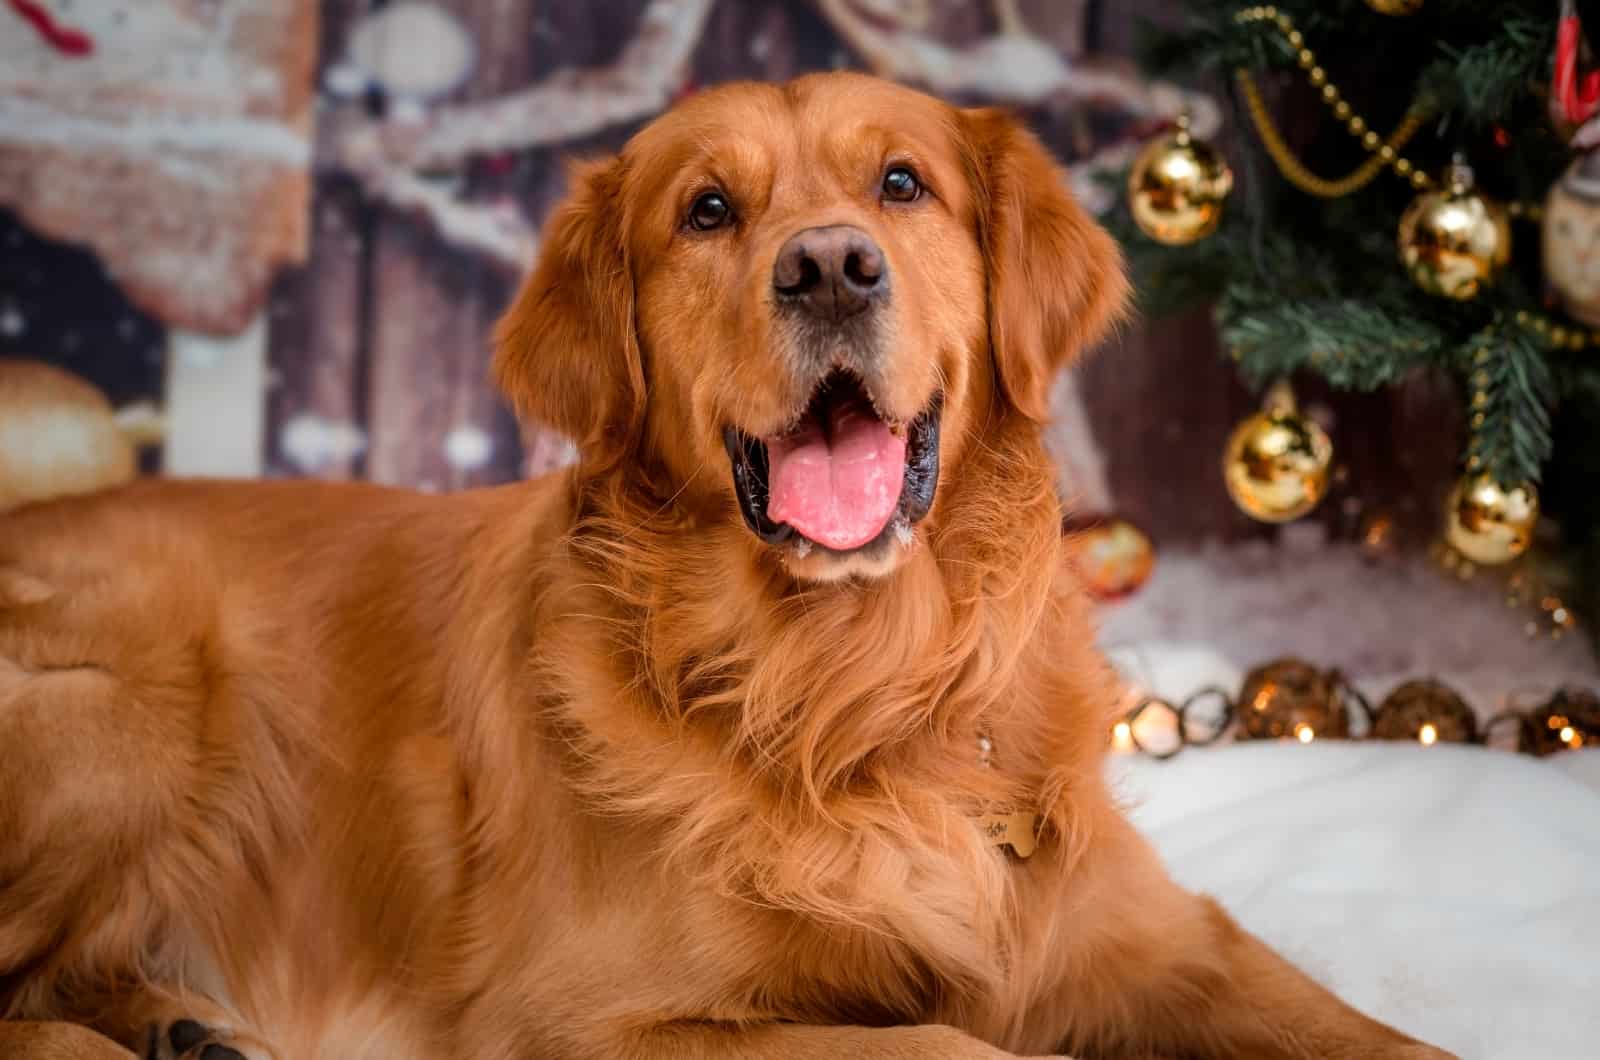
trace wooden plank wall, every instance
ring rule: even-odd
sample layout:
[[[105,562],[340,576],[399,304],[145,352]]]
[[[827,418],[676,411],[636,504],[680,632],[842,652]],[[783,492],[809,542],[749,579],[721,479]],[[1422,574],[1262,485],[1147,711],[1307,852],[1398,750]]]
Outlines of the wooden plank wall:
[[[272,298],[268,473],[368,477],[385,482],[445,490],[508,480],[525,473],[527,452],[514,422],[486,380],[489,328],[513,292],[510,282],[489,265],[445,246],[415,221],[370,205],[349,183],[324,177],[318,184],[312,261],[281,279]],[[1236,538],[1270,532],[1237,513],[1221,489],[1217,467],[1222,440],[1254,403],[1219,353],[1206,315],[1138,325],[1083,367],[1084,390],[1118,507],[1163,539]],[[1380,395],[1328,397],[1313,387],[1304,395],[1334,416],[1350,486],[1324,510],[1326,520],[1381,506],[1419,527],[1431,522],[1441,484],[1447,481],[1458,430],[1452,396],[1426,384]],[[558,67],[605,64],[630,37],[643,0],[458,0],[451,4],[479,43],[479,63],[461,98],[486,98],[537,80]],[[692,65],[691,87],[737,78],[780,79],[855,62],[809,5],[786,0],[724,0],[715,7]],[[564,158],[616,149],[633,129],[619,127],[589,141],[475,162],[464,177],[474,196],[510,196],[537,219],[562,192]],[[1098,39],[1104,53],[1127,56],[1138,17],[1171,17],[1170,3],[1139,0],[1103,5]],[[1036,0],[1022,5],[1031,25],[1073,55],[1082,47],[1084,27],[1077,5]],[[931,7],[946,40],[974,36],[990,26],[988,4],[935,0]],[[351,21],[368,8],[363,0],[329,0],[323,11],[323,64],[337,57]],[[1042,136],[1066,159],[1082,141],[1084,123],[1071,113],[1032,114]],[[309,469],[293,457],[306,451],[307,436],[326,442],[325,462]],[[453,431],[459,454],[489,450],[483,466],[464,467],[446,454]],[[560,455],[560,444],[535,436],[535,463]],[[364,451],[346,452],[356,437],[365,439]]]

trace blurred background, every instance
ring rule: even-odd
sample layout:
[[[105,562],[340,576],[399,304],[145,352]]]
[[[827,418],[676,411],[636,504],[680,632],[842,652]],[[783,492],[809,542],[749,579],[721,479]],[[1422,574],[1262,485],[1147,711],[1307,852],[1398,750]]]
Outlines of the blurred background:
[[[863,68],[964,103],[1015,107],[1061,158],[1077,191],[1129,244],[1137,264],[1172,243],[1129,212],[1128,169],[1155,143],[1171,154],[1180,114],[1194,140],[1232,167],[1234,187],[1208,191],[1242,219],[1274,180],[1228,66],[1237,61],[1263,67],[1281,139],[1308,149],[1332,120],[1285,30],[1261,8],[1167,0],[299,0],[0,0],[0,369],[25,359],[65,369],[93,390],[0,373],[0,434],[46,406],[104,418],[147,474],[349,478],[442,491],[516,480],[569,462],[570,444],[533,424],[521,430],[487,380],[488,333],[537,250],[540,221],[563,192],[566,160],[611,151],[676,99],[727,79],[782,80],[813,69]],[[1472,396],[1449,371],[1413,364],[1362,385],[1287,363],[1306,468],[1281,465],[1308,510],[1264,512],[1224,484],[1225,446],[1261,410],[1267,379],[1237,369],[1238,300],[1200,282],[1197,297],[1146,308],[1136,322],[1060,384],[1050,440],[1079,533],[1074,554],[1105,602],[1105,637],[1143,682],[1178,695],[1288,652],[1379,685],[1403,675],[1451,675],[1484,714],[1525,693],[1593,675],[1567,568],[1528,526],[1513,567],[1473,561],[1439,536],[1472,428]],[[1435,0],[1406,27],[1378,0],[1300,5],[1307,35],[1341,36],[1378,125],[1403,117],[1414,66],[1375,71],[1360,42],[1430,40],[1464,4]],[[1535,55],[1546,80],[1562,3],[1500,5],[1544,12],[1518,53]],[[1264,43],[1240,43],[1240,10],[1263,14]],[[1206,187],[1190,186],[1188,207],[1156,196],[1156,210],[1205,209]],[[1222,267],[1193,256],[1173,267],[1220,280]],[[1429,165],[1443,165],[1456,143],[1430,144]],[[1334,166],[1362,162],[1359,134]],[[1393,263],[1394,233],[1381,231],[1381,257]],[[1212,251],[1237,252],[1225,224]]]

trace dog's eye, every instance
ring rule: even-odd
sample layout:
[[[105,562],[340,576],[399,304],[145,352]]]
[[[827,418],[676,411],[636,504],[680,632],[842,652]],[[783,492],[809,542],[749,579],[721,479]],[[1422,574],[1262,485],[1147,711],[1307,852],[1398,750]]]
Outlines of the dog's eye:
[[[882,187],[885,197],[893,201],[908,202],[919,198],[922,188],[916,176],[909,168],[899,166],[889,169],[885,174]]]
[[[696,230],[705,231],[720,227],[728,221],[731,216],[731,210],[724,196],[717,192],[708,192],[697,197],[690,209],[688,216],[688,224]]]

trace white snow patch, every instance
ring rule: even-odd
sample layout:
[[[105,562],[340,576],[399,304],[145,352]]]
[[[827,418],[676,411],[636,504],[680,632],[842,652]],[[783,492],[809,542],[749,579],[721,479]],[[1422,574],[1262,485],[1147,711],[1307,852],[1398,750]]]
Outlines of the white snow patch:
[[[489,463],[494,451],[493,439],[479,427],[472,425],[463,425],[450,430],[444,440],[444,450],[446,461],[455,469],[468,472],[481,469]]]
[[[351,459],[365,450],[367,441],[365,434],[357,427],[349,423],[328,421],[312,413],[302,413],[293,417],[284,424],[280,440],[281,449],[290,462],[303,472],[316,473],[336,462]]]

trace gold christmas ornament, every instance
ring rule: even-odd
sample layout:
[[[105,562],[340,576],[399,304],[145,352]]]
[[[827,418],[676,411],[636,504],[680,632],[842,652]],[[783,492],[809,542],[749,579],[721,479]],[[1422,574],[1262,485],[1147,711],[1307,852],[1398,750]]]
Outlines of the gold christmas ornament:
[[[1538,492],[1530,482],[1507,489],[1485,473],[1467,475],[1457,483],[1446,504],[1446,539],[1453,548],[1471,561],[1483,565],[1496,565],[1509,562],[1524,553],[1531,543],[1539,512]]]
[[[1367,5],[1373,10],[1378,13],[1391,16],[1408,16],[1414,14],[1422,8],[1424,0],[1366,0]]]
[[[1167,245],[1190,244],[1210,234],[1219,225],[1224,202],[1232,189],[1233,175],[1220,154],[1209,145],[1190,136],[1187,116],[1179,116],[1176,130],[1148,143],[1136,158],[1129,177],[1128,194],[1130,211],[1138,227],[1150,238]]]
[[[1398,242],[1400,260],[1417,285],[1429,293],[1457,300],[1472,300],[1484,286],[1491,286],[1510,258],[1510,230],[1507,212],[1503,206],[1473,189],[1471,170],[1459,161],[1452,166],[1441,187],[1418,194],[1401,217]]]
[[[1327,492],[1333,444],[1321,426],[1299,412],[1286,388],[1275,389],[1262,412],[1248,417],[1235,428],[1225,447],[1222,462],[1223,478],[1230,495],[1241,510],[1257,520],[1276,523],[1294,520],[1313,510]]]
[[[1600,151],[1591,151],[1579,157],[1550,188],[1545,204],[1542,231],[1543,270],[1546,284],[1569,316],[1591,328],[1600,328],[1600,225]],[[1569,335],[1557,344],[1552,334],[1552,344],[1570,345]],[[1547,324],[1546,333],[1555,329]],[[1582,328],[1573,333],[1582,336]]]
[[[1477,736],[1476,714],[1456,692],[1433,680],[1414,680],[1402,684],[1389,693],[1374,715],[1371,735],[1375,738],[1390,740],[1414,740],[1427,747],[1440,742],[1471,743]]]
[[[1336,671],[1321,671],[1300,659],[1286,658],[1260,666],[1248,673],[1240,692],[1238,706],[1242,737],[1253,739],[1293,739],[1306,744],[1320,739],[1349,737],[1349,722],[1341,680]]]
[[[0,360],[0,512],[25,504],[98,490],[130,480],[136,472],[135,446],[113,412],[110,403],[98,389],[77,376],[47,364],[21,360]]]

